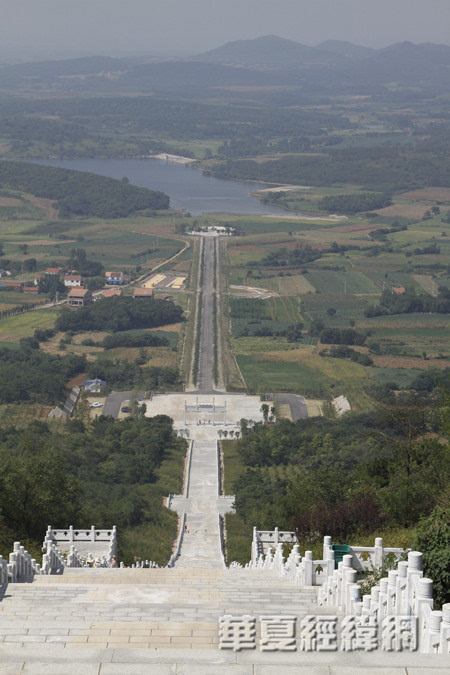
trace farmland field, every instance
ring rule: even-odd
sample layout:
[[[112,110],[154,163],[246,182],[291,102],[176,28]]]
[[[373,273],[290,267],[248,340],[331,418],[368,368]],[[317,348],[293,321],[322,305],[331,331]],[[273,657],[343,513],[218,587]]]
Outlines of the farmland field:
[[[20,338],[32,336],[36,328],[53,328],[57,312],[57,309],[42,309],[23,313],[19,315],[0,318],[0,332],[3,341],[10,342],[18,342]]]
[[[308,293],[314,293],[316,289],[304,275],[294,275],[292,276],[278,277],[278,289],[281,294],[287,296],[295,296]]]
[[[321,293],[336,293],[340,291],[344,294],[378,294],[379,290],[363,273],[354,271],[338,272],[328,270],[323,270],[319,271],[311,271],[305,274],[305,278]]]

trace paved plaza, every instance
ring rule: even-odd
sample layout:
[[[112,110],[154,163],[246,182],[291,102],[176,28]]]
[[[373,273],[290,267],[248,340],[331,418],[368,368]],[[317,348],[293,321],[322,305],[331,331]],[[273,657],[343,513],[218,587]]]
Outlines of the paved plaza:
[[[156,394],[149,400],[144,401],[147,408],[146,415],[150,417],[161,414],[167,415],[174,420],[174,426],[177,431],[188,431],[188,439],[217,441],[219,437],[219,430],[225,431],[240,431],[240,422],[241,418],[257,421],[263,421],[261,409],[262,403],[259,396],[248,396],[240,394],[200,394],[193,392],[171,394]],[[210,409],[213,403],[217,407],[226,408],[226,422],[222,411],[215,413]],[[185,403],[188,408],[196,407],[198,402],[199,412],[185,412]]]

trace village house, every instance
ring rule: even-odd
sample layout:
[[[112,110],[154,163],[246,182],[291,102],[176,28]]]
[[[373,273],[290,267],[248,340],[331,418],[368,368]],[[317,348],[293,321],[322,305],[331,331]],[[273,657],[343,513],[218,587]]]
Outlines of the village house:
[[[125,280],[123,272],[113,272],[109,271],[111,272],[105,272],[105,282],[106,284],[115,285],[123,285],[125,281]]]
[[[68,298],[67,302],[69,306],[76,307],[81,307],[86,305],[92,302],[92,293],[88,289],[82,288],[71,288],[68,294]]]
[[[139,298],[143,298],[152,299],[153,297],[153,289],[151,288],[135,288],[134,291],[134,297],[135,299]]]
[[[65,287],[73,288],[74,287],[81,287],[82,285],[82,280],[80,275],[76,274],[66,274],[64,278],[64,283]]]
[[[115,296],[121,296],[122,294],[122,290],[120,289],[106,289],[102,291],[102,297],[107,298],[109,298]]]
[[[63,270],[62,269],[61,267],[56,267],[58,268],[48,268],[45,270],[45,274],[47,275],[56,276],[61,274]]]
[[[85,391],[89,391],[93,393],[99,393],[102,388],[106,386],[106,381],[104,381],[98,378],[96,378],[96,379],[84,381],[83,386],[83,390]]]

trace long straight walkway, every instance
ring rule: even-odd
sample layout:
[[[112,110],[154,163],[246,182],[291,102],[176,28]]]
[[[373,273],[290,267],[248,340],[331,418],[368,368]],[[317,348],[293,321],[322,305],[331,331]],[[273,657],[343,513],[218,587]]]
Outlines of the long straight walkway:
[[[177,568],[185,568],[223,569],[225,565],[221,548],[219,520],[219,514],[224,512],[224,500],[219,499],[219,474],[217,441],[194,440],[192,447],[191,464],[189,475],[189,488],[187,498],[173,498],[171,507],[179,513],[186,512],[186,526],[183,536],[180,556],[175,564]]]

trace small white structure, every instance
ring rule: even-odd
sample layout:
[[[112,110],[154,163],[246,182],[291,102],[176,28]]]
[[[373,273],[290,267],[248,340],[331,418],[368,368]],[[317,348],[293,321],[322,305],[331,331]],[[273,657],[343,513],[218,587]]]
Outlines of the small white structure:
[[[332,404],[336,412],[337,416],[340,416],[352,410],[349,402],[345,396],[341,395],[341,396],[332,399]]]

